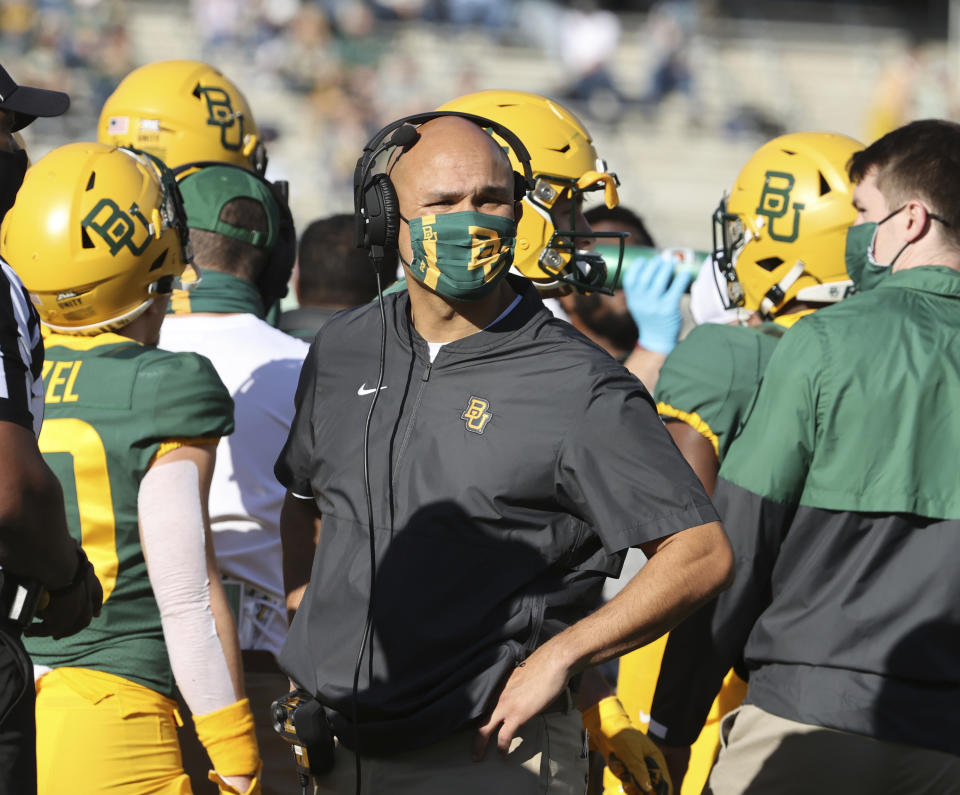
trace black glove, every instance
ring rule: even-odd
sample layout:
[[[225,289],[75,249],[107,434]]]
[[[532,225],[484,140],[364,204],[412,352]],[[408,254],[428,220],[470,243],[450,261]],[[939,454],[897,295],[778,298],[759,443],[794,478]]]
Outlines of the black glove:
[[[38,611],[37,620],[23,631],[26,636],[49,636],[58,639],[74,634],[85,628],[95,616],[99,616],[103,599],[102,587],[82,547],[78,547],[78,565],[72,581],[64,587],[47,591]]]

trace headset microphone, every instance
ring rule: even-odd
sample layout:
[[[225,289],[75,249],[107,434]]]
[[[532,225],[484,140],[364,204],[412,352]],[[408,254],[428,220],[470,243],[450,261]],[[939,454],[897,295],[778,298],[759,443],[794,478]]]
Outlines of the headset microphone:
[[[416,128],[410,124],[404,124],[395,131],[391,137],[388,146],[401,147],[405,147],[409,146],[419,139],[420,135]]]

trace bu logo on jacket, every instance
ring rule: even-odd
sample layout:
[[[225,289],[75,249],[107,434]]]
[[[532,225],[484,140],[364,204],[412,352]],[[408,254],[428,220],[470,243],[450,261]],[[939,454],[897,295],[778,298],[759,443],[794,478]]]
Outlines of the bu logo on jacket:
[[[489,404],[487,400],[475,396],[471,396],[467,407],[461,416],[466,422],[466,429],[480,435],[484,432],[485,427],[492,418],[493,414],[488,412]]]

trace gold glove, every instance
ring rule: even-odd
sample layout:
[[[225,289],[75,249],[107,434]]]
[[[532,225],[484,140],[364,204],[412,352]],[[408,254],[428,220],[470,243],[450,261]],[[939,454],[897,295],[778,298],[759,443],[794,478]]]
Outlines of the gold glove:
[[[616,695],[605,698],[582,713],[583,724],[587,731],[591,749],[601,753],[610,769],[621,781],[624,792],[628,795],[672,795],[672,785],[663,755],[654,743],[638,726],[633,723]]]

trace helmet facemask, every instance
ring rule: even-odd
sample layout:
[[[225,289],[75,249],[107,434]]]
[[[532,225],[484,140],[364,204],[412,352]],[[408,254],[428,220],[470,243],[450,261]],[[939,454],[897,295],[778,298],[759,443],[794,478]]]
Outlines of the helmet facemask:
[[[724,284],[716,284],[726,309],[742,307],[744,303],[744,292],[737,278],[735,267],[737,257],[747,241],[748,233],[740,216],[727,210],[727,195],[725,194],[721,199],[713,215],[713,255],[719,272],[724,280]]]
[[[604,284],[617,284],[624,254],[626,234],[619,232],[587,232],[578,222],[586,194],[603,189],[607,206],[615,206],[618,200],[616,191],[619,181],[615,174],[606,172],[604,163],[600,162],[601,171],[588,172],[577,179],[558,177],[538,177],[532,190],[527,193],[525,201],[543,220],[552,232],[537,261],[537,266],[544,276],[553,282],[568,285],[580,293],[596,292],[610,295],[614,292]],[[619,248],[614,281],[607,278],[609,266],[598,252],[579,244],[577,240],[592,242],[600,238],[607,239]]]

